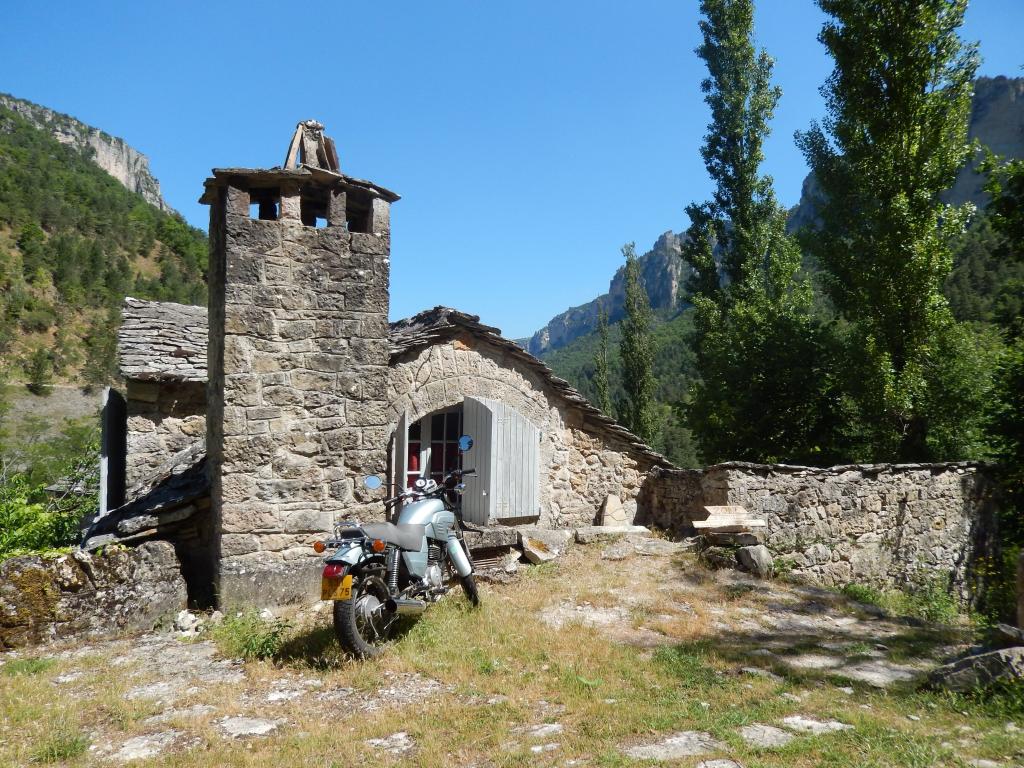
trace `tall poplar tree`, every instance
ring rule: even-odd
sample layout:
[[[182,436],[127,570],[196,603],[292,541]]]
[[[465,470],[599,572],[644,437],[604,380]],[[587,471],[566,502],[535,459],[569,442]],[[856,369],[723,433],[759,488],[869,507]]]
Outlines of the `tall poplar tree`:
[[[658,431],[655,417],[654,398],[653,354],[651,332],[651,311],[648,296],[642,283],[639,263],[635,251],[635,242],[623,245],[622,252],[626,260],[625,275],[625,316],[621,324],[622,334],[620,348],[623,370],[623,385],[625,392],[625,399],[620,410],[620,418],[631,431],[649,444],[653,443]]]
[[[598,313],[598,321],[599,341],[594,361],[595,370],[594,381],[598,407],[607,415],[612,415],[612,407],[610,389],[609,364],[609,332],[607,311],[601,306]]]
[[[829,17],[818,37],[835,60],[835,68],[822,90],[827,106],[827,118],[796,138],[819,184],[818,221],[805,232],[803,243],[824,270],[824,287],[833,304],[852,326],[846,354],[852,365],[846,379],[847,397],[854,402],[863,426],[866,458],[912,460],[959,458],[977,449],[978,416],[985,389],[984,376],[974,376],[981,362],[968,330],[955,324],[941,289],[952,268],[952,239],[962,232],[970,208],[944,205],[939,195],[950,187],[972,151],[967,132],[977,62],[976,47],[962,43],[958,35],[968,0],[877,0],[816,0]]]
[[[695,310],[694,346],[701,379],[692,390],[688,419],[705,461],[736,459],[759,461],[827,461],[833,457],[827,445],[830,433],[825,354],[817,324],[812,321],[810,285],[796,278],[802,260],[796,244],[785,232],[786,213],[774,196],[771,178],[760,173],[764,143],[781,90],[771,85],[772,59],[753,45],[753,0],[702,0],[700,29],[703,40],[697,50],[709,72],[701,87],[712,115],[701,153],[716,190],[711,200],[686,208],[691,222],[682,254],[692,269],[688,287]]]

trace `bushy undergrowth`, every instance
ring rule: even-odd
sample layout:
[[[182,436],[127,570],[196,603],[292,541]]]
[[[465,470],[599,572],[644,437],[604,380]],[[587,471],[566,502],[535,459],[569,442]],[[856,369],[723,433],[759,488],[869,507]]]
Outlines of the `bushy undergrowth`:
[[[955,599],[942,585],[938,579],[921,579],[915,586],[902,590],[885,590],[862,584],[852,583],[845,585],[842,589],[843,594],[856,601],[877,606],[891,615],[913,617],[936,623],[948,624],[956,620],[960,612],[959,607]]]
[[[213,631],[213,637],[225,654],[247,660],[273,659],[280,654],[286,643],[291,625],[282,619],[266,619],[253,609],[225,618]]]

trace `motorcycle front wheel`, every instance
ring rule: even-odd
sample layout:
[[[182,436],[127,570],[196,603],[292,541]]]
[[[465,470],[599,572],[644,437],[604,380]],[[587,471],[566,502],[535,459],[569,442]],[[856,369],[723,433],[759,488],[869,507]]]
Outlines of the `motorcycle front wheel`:
[[[383,646],[392,636],[396,625],[397,617],[385,608],[389,593],[383,577],[383,569],[371,569],[356,577],[353,582],[351,599],[334,601],[333,620],[336,637],[344,650],[359,659],[371,658],[380,654]]]

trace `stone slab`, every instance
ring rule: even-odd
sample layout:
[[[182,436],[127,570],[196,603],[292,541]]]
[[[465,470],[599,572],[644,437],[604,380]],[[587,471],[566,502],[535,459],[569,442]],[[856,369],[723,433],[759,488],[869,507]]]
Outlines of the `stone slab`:
[[[548,529],[537,527],[523,527],[518,529],[519,543],[527,560],[535,564],[549,561],[564,553],[572,539],[572,531],[565,529]]]
[[[650,530],[644,526],[630,525],[626,526],[587,526],[575,529],[575,541],[580,544],[603,543],[617,540],[630,536],[651,536]]]

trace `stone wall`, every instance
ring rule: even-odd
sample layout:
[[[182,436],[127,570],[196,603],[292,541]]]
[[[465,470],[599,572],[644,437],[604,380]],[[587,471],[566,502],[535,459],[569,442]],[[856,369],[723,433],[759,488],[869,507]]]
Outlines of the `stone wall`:
[[[72,637],[109,635],[124,632],[149,630],[186,607],[186,588],[173,545],[166,542],[149,542],[132,549],[116,548],[100,553],[77,551],[57,557],[23,556],[0,562],[0,650]]]
[[[561,528],[593,524],[607,495],[619,495],[630,519],[635,514],[642,481],[650,467],[610,439],[584,430],[582,415],[548,390],[538,374],[500,350],[467,335],[447,343],[432,345],[393,359],[388,402],[391,439],[402,412],[408,413],[409,424],[434,411],[458,405],[468,396],[496,399],[517,410],[540,430],[540,526]]]
[[[372,202],[373,233],[350,233],[345,225],[344,191],[333,190],[328,227],[305,226],[300,219],[300,188],[282,187],[279,220],[250,219],[250,195],[241,179],[216,187],[211,216],[212,259],[210,284],[209,421],[209,454],[215,522],[220,532],[219,600],[224,604],[258,602],[265,604],[305,599],[318,588],[319,559],[309,546],[343,516],[365,517],[372,495],[354,482],[356,477],[377,472],[386,464],[385,448],[389,256],[388,204],[376,198]]]
[[[126,487],[131,488],[152,475],[171,456],[205,441],[206,421],[206,382],[152,382],[128,380],[126,390],[127,423],[126,450]]]
[[[665,528],[683,532],[692,520],[704,518],[703,505],[740,505],[767,522],[765,542],[775,557],[796,573],[833,587],[855,582],[886,586],[906,586],[937,575],[966,597],[972,559],[992,534],[993,486],[977,464],[893,465],[847,466],[827,469],[734,463],[713,466],[699,472],[661,471],[650,478],[651,520]]]

